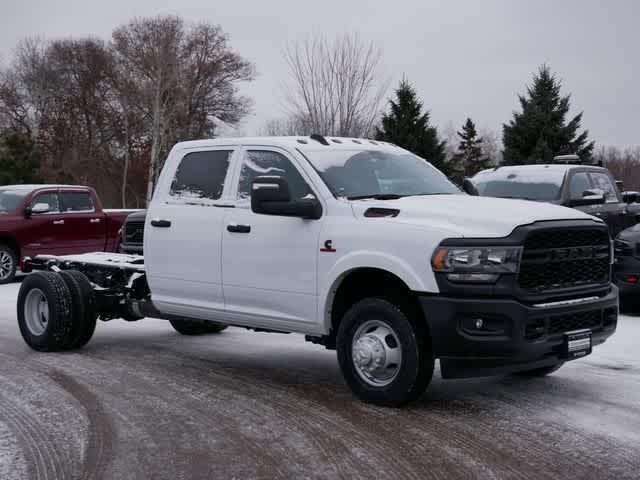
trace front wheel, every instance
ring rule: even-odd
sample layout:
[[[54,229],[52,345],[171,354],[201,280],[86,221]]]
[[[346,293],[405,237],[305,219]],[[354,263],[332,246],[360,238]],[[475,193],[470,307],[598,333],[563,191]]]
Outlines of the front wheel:
[[[0,245],[0,284],[6,284],[14,281],[18,265],[18,258],[13,249],[6,245]]]
[[[354,393],[363,401],[380,405],[396,407],[416,399],[424,392],[431,380],[434,367],[433,351],[423,329],[411,321],[399,307],[387,300],[379,298],[369,298],[357,302],[346,312],[339,326],[337,338],[337,352],[339,364],[345,380]]]
[[[226,329],[228,326],[209,321],[178,320],[170,320],[170,323],[177,332],[183,335],[201,335],[206,334],[219,333]]]

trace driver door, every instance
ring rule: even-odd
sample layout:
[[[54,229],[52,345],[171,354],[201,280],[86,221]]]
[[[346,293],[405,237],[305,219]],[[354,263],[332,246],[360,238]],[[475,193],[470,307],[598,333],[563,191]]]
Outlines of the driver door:
[[[31,256],[42,254],[58,255],[67,253],[66,246],[64,240],[66,231],[68,227],[65,223],[63,214],[61,213],[59,203],[59,196],[57,190],[52,190],[48,191],[41,191],[34,195],[27,207],[33,208],[38,203],[48,204],[50,210],[45,213],[34,213],[24,221],[25,227],[20,233],[21,238],[20,241],[24,245],[22,255],[25,256]]]
[[[250,208],[251,181],[257,176],[264,175],[281,176],[288,181],[292,199],[299,199],[316,195],[291,156],[278,148],[258,147],[246,147],[241,152],[241,167],[236,181],[235,208],[226,209],[222,235],[222,261],[223,283],[226,310],[229,315],[237,314],[240,322],[249,318],[251,324],[273,329],[286,328],[295,331],[307,331],[314,322],[317,314],[317,259],[319,248],[319,238],[324,219],[315,220],[273,215],[256,214]]]

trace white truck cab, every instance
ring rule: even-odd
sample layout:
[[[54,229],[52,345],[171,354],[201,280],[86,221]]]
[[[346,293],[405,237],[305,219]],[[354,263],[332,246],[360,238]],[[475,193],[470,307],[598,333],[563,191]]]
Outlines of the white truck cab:
[[[36,258],[27,264],[36,269],[77,269],[98,284],[96,273],[110,261],[126,272],[124,312],[98,298],[98,316],[134,319],[145,315],[166,318],[182,333],[205,333],[205,329],[188,330],[195,325],[209,323],[214,332],[229,324],[267,331],[303,333],[308,340],[337,349],[340,366],[348,384],[361,399],[383,405],[400,405],[419,396],[428,385],[438,358],[444,379],[512,372],[544,376],[568,360],[584,356],[615,331],[617,319],[617,290],[610,282],[611,244],[605,223],[578,210],[547,204],[466,195],[426,161],[386,141],[315,136],[305,137],[234,138],[181,142],[170,151],[147,214],[143,260],[120,256],[96,260],[59,257]]]

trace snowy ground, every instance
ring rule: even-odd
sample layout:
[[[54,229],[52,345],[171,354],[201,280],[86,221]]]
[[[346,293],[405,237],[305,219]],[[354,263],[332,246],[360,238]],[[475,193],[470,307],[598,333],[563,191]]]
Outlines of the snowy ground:
[[[94,340],[79,353],[39,354],[28,349],[18,334],[15,316],[15,300],[20,284],[0,286],[0,479],[141,478],[337,478],[638,478],[640,469],[640,317],[621,317],[616,335],[587,358],[569,363],[549,378],[524,380],[506,377],[443,382],[437,375],[425,398],[407,409],[391,410],[367,406],[353,399],[341,378],[334,353],[306,343],[297,335],[256,334],[232,328],[217,336],[190,338],[176,334],[167,322],[150,320],[130,324],[120,321],[99,324]]]

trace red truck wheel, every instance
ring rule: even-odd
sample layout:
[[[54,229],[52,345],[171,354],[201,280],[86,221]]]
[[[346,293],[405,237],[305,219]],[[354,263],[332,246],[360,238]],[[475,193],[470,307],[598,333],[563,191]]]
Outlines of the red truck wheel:
[[[18,266],[18,257],[12,248],[6,245],[0,245],[0,284],[6,284],[12,282],[15,278],[16,271]]]

